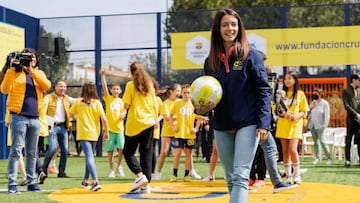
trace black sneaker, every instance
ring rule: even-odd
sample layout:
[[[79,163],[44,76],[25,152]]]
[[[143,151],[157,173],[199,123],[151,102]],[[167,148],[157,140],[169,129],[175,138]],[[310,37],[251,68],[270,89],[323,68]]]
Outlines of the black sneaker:
[[[47,177],[46,173],[42,171],[41,171],[38,178],[38,182],[39,184],[43,184],[45,180]]]
[[[298,185],[296,184],[291,184],[283,182],[280,183],[274,186],[274,191],[272,192],[277,193],[283,191],[292,189],[298,187]]]
[[[68,177],[66,173],[58,173],[57,177],[60,178],[70,178],[69,175]]]
[[[27,186],[27,191],[34,192],[41,191],[41,188],[35,183]]]

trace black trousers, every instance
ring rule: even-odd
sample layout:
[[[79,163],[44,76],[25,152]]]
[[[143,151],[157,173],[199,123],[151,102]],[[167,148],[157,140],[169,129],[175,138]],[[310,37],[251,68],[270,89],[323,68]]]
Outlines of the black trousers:
[[[147,178],[150,183],[151,177],[152,166],[153,150],[153,126],[144,130],[136,136],[129,136],[125,135],[125,142],[123,152],[124,157],[129,168],[134,174],[139,174],[137,173],[142,172]],[[137,159],[135,155],[137,148],[139,148],[140,158],[140,163]]]
[[[258,145],[255,156],[253,161],[252,166],[250,173],[250,179],[254,180],[258,179],[260,180],[264,180],[266,176],[266,165],[264,155],[264,153],[260,145]]]
[[[358,150],[358,154],[360,158],[360,149],[359,144],[360,132],[359,134],[360,127],[359,123],[353,118],[348,118],[346,119],[347,127],[347,134],[345,140],[345,157],[346,161],[350,161],[351,153],[351,143],[353,136],[355,136],[354,143],[359,145],[358,146],[357,148]]]

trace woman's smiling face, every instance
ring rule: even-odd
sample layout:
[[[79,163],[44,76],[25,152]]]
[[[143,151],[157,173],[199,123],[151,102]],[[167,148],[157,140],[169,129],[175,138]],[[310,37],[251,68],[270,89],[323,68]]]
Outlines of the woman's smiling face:
[[[238,35],[239,28],[238,23],[239,23],[236,17],[235,17],[231,15],[224,15],[221,20],[220,29],[221,36],[223,40],[224,44],[226,44],[233,43]]]

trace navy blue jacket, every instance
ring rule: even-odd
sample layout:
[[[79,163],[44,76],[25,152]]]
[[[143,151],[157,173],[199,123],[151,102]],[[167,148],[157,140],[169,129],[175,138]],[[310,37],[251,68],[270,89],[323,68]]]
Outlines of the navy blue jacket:
[[[226,73],[225,63],[221,62],[221,66],[219,70],[215,72],[210,70],[208,66],[208,59],[205,60],[204,69],[205,74],[215,77],[221,84],[223,91],[223,95],[221,100],[214,110],[214,130],[236,130],[251,125],[255,124],[257,128],[261,128],[269,130],[271,119],[271,89],[268,83],[267,74],[263,62],[263,58],[256,49],[251,49],[246,60],[242,62],[236,61],[234,56],[229,57],[228,61],[230,72]]]

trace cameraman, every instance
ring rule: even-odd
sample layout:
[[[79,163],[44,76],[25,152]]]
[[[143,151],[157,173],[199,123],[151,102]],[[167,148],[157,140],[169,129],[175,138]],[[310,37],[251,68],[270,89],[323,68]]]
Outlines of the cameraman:
[[[25,146],[26,169],[27,179],[27,191],[37,191],[41,190],[36,183],[36,175],[35,171],[37,146],[40,127],[39,120],[39,112],[44,94],[51,87],[51,83],[47,78],[44,72],[38,68],[39,58],[35,50],[28,48],[26,48],[19,53],[9,55],[8,60],[10,60],[10,66],[6,71],[1,86],[1,92],[8,95],[7,100],[7,108],[10,113],[10,123],[11,135],[13,143],[10,149],[8,160],[8,194],[20,194],[16,184],[18,162],[21,152],[22,147]]]

